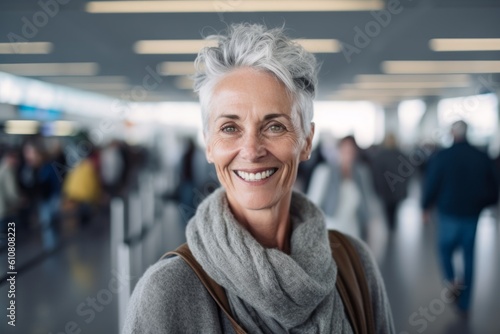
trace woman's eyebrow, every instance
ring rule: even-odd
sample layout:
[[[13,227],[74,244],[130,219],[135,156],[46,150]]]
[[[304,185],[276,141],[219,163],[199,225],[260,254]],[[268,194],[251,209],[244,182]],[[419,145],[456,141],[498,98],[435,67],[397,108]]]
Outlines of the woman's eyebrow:
[[[283,117],[287,119],[287,120],[291,120],[289,116],[285,114],[278,113],[274,113],[272,114],[268,114],[264,116],[264,120],[268,120],[280,117]]]
[[[217,120],[220,118],[228,118],[233,120],[237,120],[241,118],[238,115],[234,114],[222,114],[216,117],[216,121]]]
[[[283,117],[288,120],[292,119],[288,115],[279,113],[274,113],[272,114],[268,114],[264,116],[264,119],[265,121],[276,118]],[[228,118],[233,120],[237,120],[240,119],[240,116],[235,114],[222,114],[218,116],[217,115],[216,120],[217,120],[221,118]]]

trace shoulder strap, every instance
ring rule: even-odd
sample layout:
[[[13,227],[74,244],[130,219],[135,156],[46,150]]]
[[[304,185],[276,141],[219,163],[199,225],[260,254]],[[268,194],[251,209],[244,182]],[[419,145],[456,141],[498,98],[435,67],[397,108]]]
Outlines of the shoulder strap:
[[[375,334],[375,329],[371,299],[363,267],[357,251],[354,247],[349,239],[343,234],[337,231],[329,231],[329,238],[333,257],[338,267],[338,271],[336,285],[343,302],[355,334]]]
[[[174,251],[168,252],[161,257],[161,259],[166,257],[175,255],[181,257],[192,269],[198,277],[209,293],[228,318],[236,334],[243,334],[247,333],[243,330],[232,316],[228,300],[224,289],[211,278],[206,273],[195,259],[186,243],[184,243]]]

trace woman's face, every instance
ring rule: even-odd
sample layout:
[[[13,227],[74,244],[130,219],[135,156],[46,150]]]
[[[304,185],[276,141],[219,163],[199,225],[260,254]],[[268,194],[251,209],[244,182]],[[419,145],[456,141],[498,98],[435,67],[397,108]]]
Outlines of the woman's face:
[[[23,150],[23,153],[27,164],[33,167],[37,167],[41,165],[42,161],[42,158],[40,154],[34,147],[30,145],[26,145]]]
[[[357,149],[352,142],[348,141],[343,141],[339,146],[339,150],[340,160],[341,164],[345,167],[349,167],[350,168],[354,163],[357,157]]]
[[[244,210],[259,210],[273,207],[285,199],[289,200],[292,188],[296,178],[299,161],[307,160],[311,149],[311,144],[314,131],[305,139],[298,120],[292,118],[292,99],[288,96],[285,86],[271,74],[248,68],[241,68],[232,72],[219,81],[215,87],[210,106],[210,111],[206,153],[209,161],[215,164],[218,177],[226,191],[230,207],[237,212]]]

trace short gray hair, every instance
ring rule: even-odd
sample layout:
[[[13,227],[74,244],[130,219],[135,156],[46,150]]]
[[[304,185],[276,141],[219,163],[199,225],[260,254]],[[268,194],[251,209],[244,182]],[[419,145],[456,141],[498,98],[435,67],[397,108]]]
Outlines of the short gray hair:
[[[309,135],[311,122],[313,117],[313,100],[316,92],[318,67],[315,57],[301,46],[285,35],[284,28],[277,28],[269,29],[262,25],[242,23],[229,26],[226,34],[208,36],[207,39],[218,40],[218,45],[214,47],[207,47],[201,50],[195,62],[197,72],[194,78],[194,89],[199,95],[202,110],[203,130],[207,134],[210,103],[214,87],[221,78],[235,69],[245,67],[253,68],[271,73],[283,83],[293,99],[292,118],[299,117],[301,126],[305,135]]]

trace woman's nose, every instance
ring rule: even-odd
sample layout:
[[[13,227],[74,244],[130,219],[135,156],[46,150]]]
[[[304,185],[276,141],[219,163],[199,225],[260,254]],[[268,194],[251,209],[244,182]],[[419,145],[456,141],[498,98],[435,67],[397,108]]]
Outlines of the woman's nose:
[[[266,155],[266,149],[262,139],[259,135],[255,134],[247,134],[243,140],[242,147],[240,153],[243,158],[249,161],[254,161]]]

